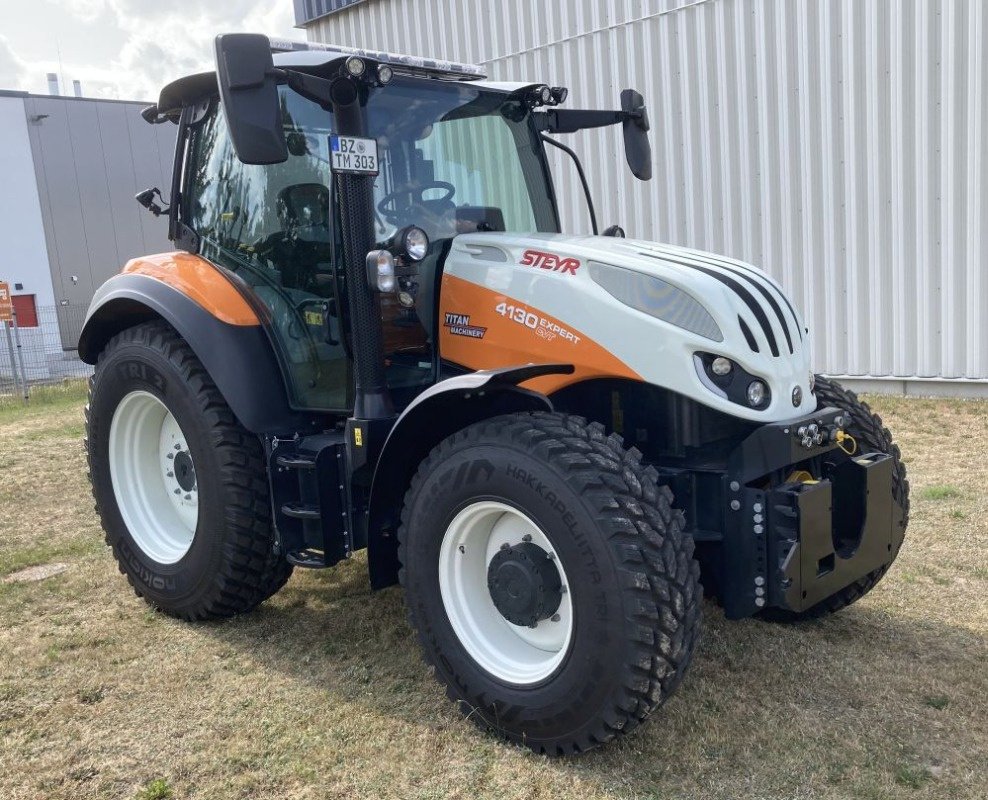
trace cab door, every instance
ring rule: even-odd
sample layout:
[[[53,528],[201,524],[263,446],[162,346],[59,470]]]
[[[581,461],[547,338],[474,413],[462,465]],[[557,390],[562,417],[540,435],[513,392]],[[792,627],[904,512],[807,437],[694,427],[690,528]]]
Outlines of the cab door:
[[[192,128],[183,192],[182,221],[198,234],[200,255],[237,275],[249,286],[257,304],[263,307],[265,320],[282,367],[292,405],[300,409],[347,413],[353,406],[352,363],[346,350],[341,298],[345,296],[333,221],[328,148],[332,115],[284,86],[280,92],[290,154],[284,163],[269,165],[245,165],[236,158],[221,105],[214,101],[208,113]]]

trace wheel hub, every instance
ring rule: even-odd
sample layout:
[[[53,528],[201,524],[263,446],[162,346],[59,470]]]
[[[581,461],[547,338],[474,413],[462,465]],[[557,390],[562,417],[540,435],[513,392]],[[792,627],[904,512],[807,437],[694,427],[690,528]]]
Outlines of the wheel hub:
[[[523,542],[513,546],[504,546],[492,557],[488,569],[488,588],[493,602],[499,613],[511,623],[520,626],[535,627],[542,620],[550,618],[558,610],[562,597],[560,573],[544,549],[532,542]]]
[[[181,489],[186,492],[191,492],[196,486],[196,478],[194,464],[188,451],[182,450],[175,455],[174,462],[174,472],[175,478]]]

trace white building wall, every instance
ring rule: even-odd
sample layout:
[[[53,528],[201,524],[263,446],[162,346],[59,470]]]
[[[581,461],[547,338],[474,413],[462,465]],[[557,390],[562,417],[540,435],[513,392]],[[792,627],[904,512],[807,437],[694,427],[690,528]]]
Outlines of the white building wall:
[[[648,185],[636,182],[624,166],[620,130],[590,131],[567,138],[583,156],[603,225],[620,221],[631,235],[718,251],[759,264],[776,276],[803,309],[814,336],[815,362],[826,373],[888,380],[895,389],[988,394],[988,279],[983,264],[988,254],[988,85],[988,3],[973,0],[569,0],[368,0],[308,25],[309,39],[483,63],[493,79],[542,81],[570,87],[569,107],[616,107],[621,88],[642,90],[651,111],[654,178]],[[585,230],[588,224],[573,170],[559,167],[566,230]]]
[[[3,244],[3,251],[0,257],[0,280],[7,280],[13,289],[15,283],[21,283],[24,287],[15,294],[35,294],[37,306],[53,306],[55,302],[41,210],[29,137],[23,97],[15,95],[0,95],[0,175],[3,181],[3,189],[0,193],[0,240]]]

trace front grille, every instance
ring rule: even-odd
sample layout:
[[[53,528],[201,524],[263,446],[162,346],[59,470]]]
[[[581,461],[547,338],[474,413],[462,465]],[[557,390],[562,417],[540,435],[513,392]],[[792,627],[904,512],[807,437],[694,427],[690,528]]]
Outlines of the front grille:
[[[682,255],[677,252],[660,249],[655,252],[640,252],[641,255],[672,263],[702,272],[727,286],[739,297],[755,318],[773,356],[779,358],[780,350],[776,336],[766,311],[750,290],[751,287],[763,298],[777,319],[784,336],[790,355],[795,351],[793,329],[801,343],[802,332],[794,309],[787,298],[753,268],[725,261],[712,256]],[[754,353],[760,351],[756,338],[747,323],[739,315],[738,319],[743,335]],[[792,317],[788,320],[782,306],[776,298],[777,293]]]

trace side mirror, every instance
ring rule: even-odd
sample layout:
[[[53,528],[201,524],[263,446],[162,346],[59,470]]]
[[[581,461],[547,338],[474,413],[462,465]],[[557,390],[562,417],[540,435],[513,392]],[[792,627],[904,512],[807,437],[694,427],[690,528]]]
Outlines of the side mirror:
[[[220,96],[234,148],[240,161],[247,164],[270,164],[284,162],[288,155],[283,127],[281,109],[269,40],[265,35],[236,33],[218,35],[215,40],[217,79]]]
[[[651,150],[648,138],[649,122],[644,100],[640,93],[631,89],[621,91],[621,102],[622,110],[627,115],[623,123],[623,130],[627,163],[633,174],[641,180],[650,180],[652,175]]]

